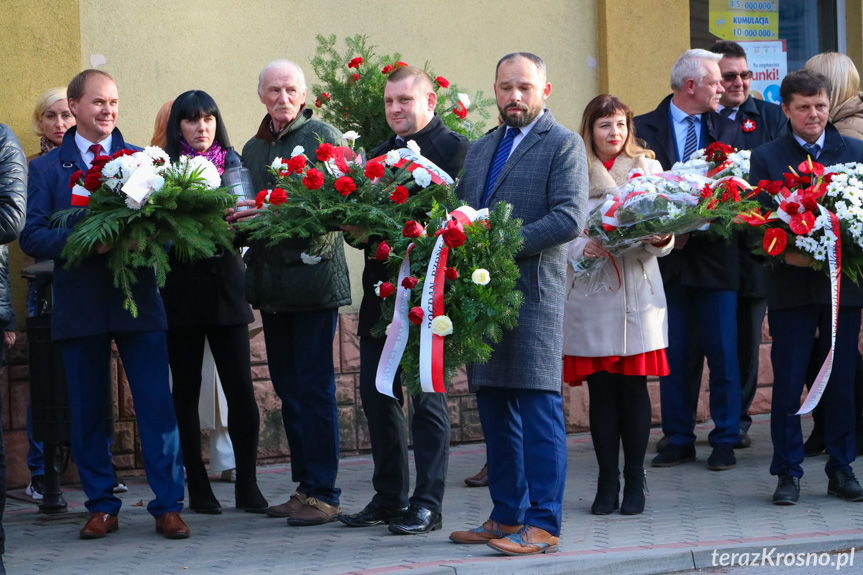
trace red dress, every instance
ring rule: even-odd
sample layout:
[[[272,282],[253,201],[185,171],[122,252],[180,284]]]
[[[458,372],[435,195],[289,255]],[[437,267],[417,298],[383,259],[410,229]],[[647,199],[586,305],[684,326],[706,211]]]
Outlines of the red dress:
[[[669,374],[669,370],[665,348],[630,356],[582,357],[578,356],[564,356],[563,369],[563,379],[571,386],[578,386],[582,384],[586,376],[601,371],[626,375],[649,376],[664,376]],[[612,168],[615,158],[611,158],[608,162],[602,162],[604,167],[608,170]]]

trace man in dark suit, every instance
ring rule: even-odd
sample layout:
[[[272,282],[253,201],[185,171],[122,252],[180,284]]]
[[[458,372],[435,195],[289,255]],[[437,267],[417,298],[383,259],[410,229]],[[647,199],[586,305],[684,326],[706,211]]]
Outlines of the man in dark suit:
[[[503,554],[518,555],[557,551],[566,469],[566,447],[561,393],[563,306],[565,298],[565,244],[577,236],[584,227],[587,214],[587,163],[583,139],[558,124],[544,104],[551,91],[543,61],[533,54],[523,52],[506,55],[498,62],[494,87],[497,104],[505,125],[472,145],[465,161],[465,172],[455,192],[471,206],[482,209],[504,201],[513,205],[513,217],[522,219],[524,244],[515,257],[521,274],[516,287],[524,296],[517,329],[504,333],[488,363],[468,366],[469,387],[476,392],[477,404],[487,448],[489,490],[494,506],[488,521],[473,530],[453,532],[449,538],[457,543],[485,543]]]
[[[735,448],[749,447],[751,443],[748,433],[752,420],[748,412],[756,393],[762,326],[767,306],[767,272],[763,264],[755,259],[750,250],[751,240],[746,233],[740,238],[740,288],[737,301],[737,329],[741,387],[740,436]],[[776,138],[785,131],[786,119],[779,106],[751,96],[750,91],[752,74],[749,69],[745,50],[737,42],[719,41],[709,48],[711,52],[722,55],[719,65],[724,91],[720,98],[719,113],[737,123],[743,150],[752,150]],[[700,366],[696,381],[700,381]]]
[[[823,358],[830,346],[832,325],[831,287],[827,274],[811,269],[812,258],[793,248],[790,241],[784,255],[784,262],[771,267],[768,294],[768,320],[773,340],[771,354],[774,377],[771,413],[771,434],[774,450],[770,473],[778,477],[778,484],[772,498],[775,505],[792,505],[798,501],[804,455],[800,416],[792,415],[798,411],[809,360],[815,345]],[[841,136],[829,121],[830,85],[826,78],[809,70],[799,70],[786,76],[781,85],[782,109],[789,121],[789,133],[753,151],[751,158],[750,181],[755,184],[762,180],[783,180],[783,174],[809,157],[826,166],[849,162],[863,162],[863,142]],[[821,399],[825,406],[825,442],[829,458],[825,468],[828,478],[828,493],[849,501],[863,501],[863,492],[851,469],[855,456],[854,376],[863,302],[863,290],[843,274],[841,280],[838,319],[831,376]],[[762,200],[773,209],[774,201],[769,197]],[[816,339],[816,331],[822,336]]]
[[[668,357],[670,374],[660,380],[663,431],[668,438],[668,447],[651,462],[656,467],[668,467],[696,459],[691,375],[700,355],[697,343],[700,337],[710,368],[711,415],[716,426],[708,438],[713,448],[707,467],[716,471],[733,468],[737,462],[732,449],[739,435],[740,389],[736,329],[736,294],[739,284],[738,247],[734,238],[730,244],[708,233],[694,232],[677,238],[674,252],[660,263],[668,304],[669,336]],[[689,50],[676,61],[671,72],[672,93],[654,111],[635,118],[636,135],[644,140],[666,170],[676,162],[688,159],[693,152],[716,141],[738,147],[738,125],[716,113],[723,90],[718,63],[722,56],[703,50]]]
[[[385,339],[372,337],[371,330],[381,317],[381,300],[375,293],[375,284],[388,278],[385,262],[377,261],[369,243],[365,250],[365,265],[362,281],[364,294],[360,310],[358,331],[360,339],[360,391],[363,409],[367,419],[374,463],[373,483],[376,493],[371,502],[358,513],[339,516],[342,522],[355,528],[389,523],[389,531],[398,534],[418,534],[441,528],[442,522],[441,511],[449,453],[450,425],[446,393],[421,393],[412,397],[413,415],[411,423],[417,475],[413,496],[408,499],[409,477],[407,434],[403,409],[404,395],[400,382],[393,387],[394,398],[384,395],[376,389],[376,371],[385,343]],[[414,141],[419,147],[422,155],[454,178],[461,170],[469,144],[465,137],[448,129],[435,111],[436,97],[432,80],[420,67],[399,67],[388,75],[384,93],[386,119],[395,134],[370,154],[374,158]]]
[[[191,533],[178,514],[183,508],[184,485],[177,424],[170,390],[166,338],[167,320],[153,270],[138,269],[132,291],[139,312],[136,319],[123,308],[123,292],[114,286],[107,262],[110,245],[99,246],[96,253],[75,267],[67,268],[61,254],[77,218],[71,218],[66,227],[55,227],[49,220],[54,212],[71,207],[70,177],[76,170],[87,171],[96,157],[130,148],[115,125],[118,113],[118,91],[113,79],[102,71],[91,69],[76,75],[67,88],[70,108],[78,124],[67,132],[60,147],[31,161],[26,224],[20,239],[21,250],[35,258],[56,260],[53,287],[52,337],[62,351],[71,409],[72,450],[87,499],[86,506],[91,516],[80,532],[81,539],[99,538],[117,530],[121,500],[114,495],[114,470],[105,446],[106,426],[110,421],[111,392],[109,388],[111,341],[116,343],[134,399],[147,478],[156,498],[148,504],[148,510],[156,519],[156,530],[169,538],[186,538]]]

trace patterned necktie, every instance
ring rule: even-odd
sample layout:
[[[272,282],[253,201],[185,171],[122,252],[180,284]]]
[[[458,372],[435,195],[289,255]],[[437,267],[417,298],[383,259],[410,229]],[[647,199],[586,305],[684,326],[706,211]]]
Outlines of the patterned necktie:
[[[806,143],[802,146],[813,160],[817,159],[821,151],[821,147],[817,144],[806,144]]]
[[[695,126],[696,116],[690,115],[685,118],[685,120],[689,125],[687,129],[685,144],[683,154],[680,161],[688,161],[692,155],[697,149],[698,143],[698,139]]]
[[[500,141],[494,161],[492,162],[488,176],[486,190],[481,203],[480,208],[486,207],[497,179],[510,154],[514,139],[518,131],[515,128],[507,127],[505,135]]]

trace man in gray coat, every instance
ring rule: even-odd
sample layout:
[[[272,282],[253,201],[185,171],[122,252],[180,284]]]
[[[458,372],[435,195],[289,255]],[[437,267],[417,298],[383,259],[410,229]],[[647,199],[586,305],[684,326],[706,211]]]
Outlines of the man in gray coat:
[[[487,449],[489,488],[494,507],[489,518],[480,528],[450,534],[455,543],[485,543],[503,554],[518,555],[557,551],[566,469],[566,447],[561,390],[563,309],[565,298],[566,243],[576,237],[584,227],[587,213],[588,175],[584,143],[580,137],[561,126],[543,105],[551,91],[543,61],[531,53],[514,53],[503,57],[497,64],[494,91],[505,126],[473,144],[466,157],[465,174],[455,192],[475,208],[490,207],[501,201],[512,204],[514,217],[522,219],[524,244],[516,257],[521,276],[516,286],[524,296],[517,329],[505,333],[487,364],[469,366],[469,385],[475,392]]]

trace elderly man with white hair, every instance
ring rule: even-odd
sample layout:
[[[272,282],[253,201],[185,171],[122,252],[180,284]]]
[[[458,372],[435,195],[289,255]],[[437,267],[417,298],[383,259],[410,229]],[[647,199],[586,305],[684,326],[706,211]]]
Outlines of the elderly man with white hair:
[[[709,433],[709,442],[713,449],[707,468],[716,471],[731,469],[736,465],[733,446],[738,442],[741,394],[737,349],[736,304],[740,280],[737,237],[729,243],[707,232],[694,232],[677,237],[674,251],[659,262],[668,304],[669,344],[667,350],[670,375],[660,378],[662,426],[667,439],[667,446],[652,462],[653,467],[668,467],[695,460],[694,414],[692,407],[700,385],[702,348],[710,371],[710,413],[716,427]],[[636,136],[644,140],[664,169],[669,169],[675,162],[686,160],[697,150],[717,141],[740,148],[738,124],[716,113],[723,90],[718,62],[723,56],[695,48],[686,52],[676,61],[671,70],[671,94],[653,111],[635,118]]]
[[[293,481],[300,485],[285,503],[267,508],[267,516],[286,518],[291,525],[315,525],[336,520],[340,513],[339,500],[340,490],[335,486],[340,446],[332,346],[340,306],[351,304],[350,287],[341,234],[333,232],[320,237],[287,240],[270,247],[264,242],[251,242],[246,257],[246,295],[249,302],[261,312],[270,376],[275,390],[282,402],[282,416],[290,450]],[[267,111],[256,135],[244,145],[242,156],[256,190],[275,188],[274,176],[267,169],[277,157],[289,158],[299,145],[311,159],[320,142],[345,145],[341,133],[330,125],[313,118],[313,110],[305,106],[306,86],[302,70],[294,62],[279,60],[269,64],[260,72],[258,94]],[[300,255],[313,252],[322,260],[316,265],[306,265]],[[233,221],[255,215],[255,210],[249,209],[230,216]],[[254,206],[253,200],[242,203]]]

